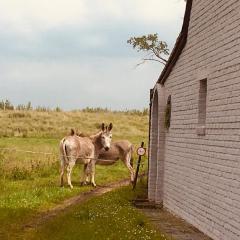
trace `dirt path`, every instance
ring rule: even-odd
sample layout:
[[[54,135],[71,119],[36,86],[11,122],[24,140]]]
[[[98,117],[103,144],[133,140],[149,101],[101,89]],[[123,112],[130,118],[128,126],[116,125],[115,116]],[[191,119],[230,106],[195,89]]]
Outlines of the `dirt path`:
[[[212,240],[211,238],[205,235],[193,226],[182,219],[175,216],[166,210],[160,209],[152,209],[144,208],[140,210],[149,218],[149,219],[156,227],[159,231],[163,233],[176,240]]]
[[[65,211],[68,208],[79,203],[82,203],[94,197],[103,195],[103,194],[111,191],[118,188],[129,185],[129,179],[125,179],[120,181],[106,185],[102,186],[99,186],[88,192],[82,193],[74,197],[68,199],[59,204],[53,208],[36,216],[36,217],[29,222],[24,224],[22,227],[23,231],[26,230],[30,229],[35,228],[43,224],[48,220],[52,218],[61,212]]]

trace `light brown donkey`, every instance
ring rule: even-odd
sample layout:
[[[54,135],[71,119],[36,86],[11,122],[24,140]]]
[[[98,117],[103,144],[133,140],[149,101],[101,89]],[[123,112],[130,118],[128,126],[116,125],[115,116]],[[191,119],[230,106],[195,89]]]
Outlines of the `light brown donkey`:
[[[101,150],[108,151],[110,147],[112,136],[111,130],[113,126],[111,122],[110,125],[105,127],[104,123],[102,126],[101,131],[96,134],[92,135],[88,137],[81,137],[74,134],[66,137],[61,140],[60,145],[60,156],[61,172],[60,176],[61,182],[61,186],[63,186],[63,180],[65,167],[67,170],[67,177],[68,185],[73,188],[71,181],[71,173],[74,166],[76,162],[82,163],[84,164],[83,183],[85,183],[86,179],[86,168],[88,165],[90,170],[91,184],[96,187],[95,178],[95,164]]]
[[[130,178],[132,183],[134,181],[135,173],[133,166],[133,160],[132,156],[134,149],[133,144],[127,140],[118,140],[120,141],[112,142],[109,151],[101,151],[99,154],[99,159],[97,162],[97,164],[102,165],[109,165],[113,164],[117,162],[117,160],[121,159],[126,167],[127,167],[130,173]],[[101,159],[105,160],[109,160],[107,161],[101,161]],[[111,160],[113,161],[108,161]]]
[[[99,159],[96,163],[96,164],[101,165],[111,165],[115,164],[118,160],[121,160],[128,169],[130,173],[130,178],[132,183],[134,181],[135,173],[133,166],[133,155],[134,147],[132,143],[130,141],[126,140],[120,140],[118,141],[112,142],[109,150],[107,152],[103,149],[100,151],[98,159]],[[87,180],[90,172],[89,168],[85,168],[85,176],[87,176]],[[75,133],[79,136],[84,137],[89,136],[88,134],[82,133]],[[72,135],[74,133],[73,129],[72,131]]]

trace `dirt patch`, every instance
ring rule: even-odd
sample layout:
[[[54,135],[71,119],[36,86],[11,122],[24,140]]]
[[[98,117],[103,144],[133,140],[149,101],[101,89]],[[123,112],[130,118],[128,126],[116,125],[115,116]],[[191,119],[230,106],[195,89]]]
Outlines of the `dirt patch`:
[[[88,192],[82,193],[77,196],[68,199],[59,204],[55,207],[49,210],[38,215],[33,219],[29,222],[24,224],[22,227],[23,230],[26,230],[35,228],[41,225],[61,212],[65,211],[68,208],[79,203],[82,203],[94,197],[100,196],[115,189],[125,186],[129,185],[129,179],[124,179],[124,180],[106,185],[97,187]]]

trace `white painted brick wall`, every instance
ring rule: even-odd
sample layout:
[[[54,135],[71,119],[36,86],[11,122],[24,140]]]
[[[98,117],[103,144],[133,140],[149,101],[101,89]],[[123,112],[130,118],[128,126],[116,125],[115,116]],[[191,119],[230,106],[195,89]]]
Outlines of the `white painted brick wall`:
[[[165,97],[164,93],[165,93],[164,87],[158,86],[154,90],[153,105],[151,112],[151,116],[152,122],[150,132],[150,145],[151,145],[149,158],[152,160],[149,163],[148,190],[148,199],[151,201],[155,201],[157,204],[161,204],[163,200],[163,187],[164,165],[164,149],[165,151],[164,142],[165,137],[164,122],[164,118],[163,118],[165,110],[165,100],[164,102]]]
[[[151,111],[151,118],[152,122],[150,130],[150,145],[149,158],[153,161],[149,161],[149,165],[148,184],[148,198],[151,202],[156,200],[156,193],[157,173],[157,164],[158,138],[158,94],[155,93],[153,99],[153,105]]]
[[[166,93],[172,95],[172,117],[170,131],[166,132],[164,166],[164,185],[163,204],[171,211],[188,221],[215,240],[240,240],[240,234],[240,0],[194,0],[193,4],[187,43],[178,61],[165,84]],[[199,82],[202,76],[206,76],[208,84],[206,127],[206,136],[199,136],[195,133],[198,123],[198,110]],[[155,190],[150,188],[149,192]]]

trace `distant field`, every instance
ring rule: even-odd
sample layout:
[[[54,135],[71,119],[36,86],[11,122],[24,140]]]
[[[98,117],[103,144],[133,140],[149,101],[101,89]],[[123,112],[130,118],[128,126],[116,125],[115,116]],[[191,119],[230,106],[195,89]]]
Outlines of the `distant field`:
[[[97,132],[101,123],[113,123],[113,140],[122,139],[128,139],[137,146],[143,141],[147,142],[148,126],[148,116],[137,111],[127,112],[112,112],[108,111],[92,112],[83,111],[65,112],[48,111],[44,112],[32,111],[12,111],[0,111],[0,186],[1,190],[0,201],[0,219],[1,223],[0,230],[0,240],[6,238],[10,232],[15,231],[20,227],[19,223],[34,216],[37,212],[46,210],[64,199],[90,189],[92,187],[81,187],[79,185],[82,166],[75,166],[73,173],[73,181],[74,189],[64,188],[59,187],[58,145],[60,139],[69,133],[71,128],[78,129],[80,132],[93,133]],[[129,173],[121,162],[115,165],[106,167],[102,166],[97,166],[96,173],[96,184],[103,184],[125,178],[129,177]],[[25,151],[53,153],[50,155],[21,152]],[[10,151],[5,148],[10,148]]]
[[[70,128],[74,128],[84,132],[91,133],[96,132],[99,128],[101,123],[103,122],[107,123],[112,122],[114,126],[113,131],[114,139],[118,139],[125,138],[137,143],[139,141],[146,139],[148,126],[148,115],[137,111],[119,112],[104,111],[96,112],[79,111],[69,112],[61,112],[51,111],[47,112],[29,111],[18,111],[0,111],[0,137],[23,137],[46,138],[60,139],[65,135],[69,133]]]

